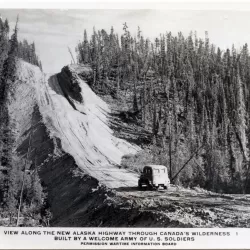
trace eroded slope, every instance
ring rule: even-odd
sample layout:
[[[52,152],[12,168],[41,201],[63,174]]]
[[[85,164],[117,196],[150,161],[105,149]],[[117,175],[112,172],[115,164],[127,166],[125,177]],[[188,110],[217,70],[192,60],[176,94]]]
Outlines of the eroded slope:
[[[85,82],[72,73],[71,78],[76,77],[81,91],[82,103],[65,94],[66,90],[61,87],[71,83],[69,77],[63,72],[57,75],[51,76],[45,82],[41,83],[37,86],[37,93],[39,97],[39,107],[45,123],[52,137],[60,138],[63,150],[73,156],[77,164],[84,172],[98,180],[102,184],[111,188],[116,188],[126,186],[136,186],[138,177],[135,173],[119,168],[120,161],[123,155],[136,153],[140,148],[129,143],[124,140],[114,137],[113,132],[108,125],[108,117],[109,109],[106,103],[97,96]],[[70,67],[66,70],[71,70]]]
[[[91,90],[86,83],[79,78],[73,68],[67,67],[68,73],[60,75],[47,77],[36,67],[22,61],[18,68],[18,77],[15,90],[9,108],[16,139],[15,146],[20,157],[25,158],[28,152],[29,138],[31,134],[30,152],[28,159],[31,163],[31,168],[37,168],[43,186],[48,195],[48,203],[53,214],[52,226],[99,226],[168,227],[250,227],[250,201],[248,195],[221,195],[201,190],[190,190],[172,186],[168,191],[137,190],[137,174],[119,168],[120,159],[123,154],[135,152],[140,149],[123,140],[115,138],[108,124],[110,108],[98,97]],[[63,85],[71,83],[72,78],[78,82],[81,89],[82,103],[76,100]]]

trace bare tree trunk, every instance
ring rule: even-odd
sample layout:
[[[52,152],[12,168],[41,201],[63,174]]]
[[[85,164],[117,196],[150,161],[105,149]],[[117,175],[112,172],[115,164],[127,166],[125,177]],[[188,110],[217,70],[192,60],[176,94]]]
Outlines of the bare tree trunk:
[[[117,74],[117,93],[120,89],[120,61],[118,60]]]
[[[118,68],[117,81],[117,92],[119,92],[120,88],[120,75],[119,71],[120,71]]]
[[[19,222],[19,219],[21,210],[23,195],[24,188],[25,178],[26,170],[28,162],[28,160],[30,152],[31,134],[32,135],[33,133],[33,128],[31,133],[30,131],[29,139],[28,150],[26,157],[26,159],[24,169],[22,181],[21,191],[19,201],[19,205],[18,209],[17,218],[16,226],[18,226]]]
[[[172,182],[179,174],[187,165],[190,161],[195,155],[196,154],[197,154],[199,150],[204,146],[202,144],[190,157],[181,168],[175,175],[172,179]]]
[[[172,141],[171,128],[171,124],[169,124],[169,162],[170,176],[170,180],[172,180]]]
[[[250,164],[250,163],[249,161],[246,175],[246,177],[243,190],[243,194],[245,194],[247,190],[247,186],[249,174]]]
[[[146,126],[146,101],[147,103],[146,98],[147,100],[146,93],[146,74],[144,77],[144,81],[143,96],[143,119],[144,129]]]
[[[93,86],[97,85],[96,84],[96,69],[94,69],[93,72]]]
[[[134,87],[133,91],[134,93],[133,108],[134,112],[138,112],[138,105],[137,100],[136,87],[137,83],[136,82],[136,78],[134,74]]]

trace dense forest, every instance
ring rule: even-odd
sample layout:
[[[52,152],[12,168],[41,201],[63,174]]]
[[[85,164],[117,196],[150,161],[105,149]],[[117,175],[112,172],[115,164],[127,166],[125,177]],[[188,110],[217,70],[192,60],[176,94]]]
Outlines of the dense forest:
[[[27,62],[37,66],[41,69],[42,69],[42,66],[41,61],[40,61],[38,56],[36,55],[35,44],[34,42],[30,44],[28,42],[25,38],[23,41],[24,42],[19,42],[18,45],[18,58],[20,58]]]
[[[198,186],[218,192],[245,193],[250,193],[249,176],[249,146],[250,82],[250,58],[247,44],[237,51],[233,45],[231,49],[222,50],[211,43],[206,31],[204,38],[198,38],[196,32],[191,32],[186,38],[180,31],[176,36],[169,32],[162,34],[153,41],[144,38],[139,27],[136,37],[132,36],[126,23],[123,26],[123,34],[120,36],[115,33],[113,27],[109,33],[103,29],[99,31],[93,30],[93,34],[88,38],[86,30],[82,41],[77,44],[76,48],[78,63],[83,64],[89,64],[93,71],[93,81],[91,86],[94,90],[115,91],[117,98],[121,98],[119,93],[129,90],[133,100],[130,107],[136,116],[138,124],[150,132],[152,136],[151,143],[142,153],[128,160],[134,165],[149,161],[166,165],[169,170],[170,177],[174,183],[181,184],[185,186]]]
[[[18,209],[23,205],[23,211],[22,215],[26,214],[26,218],[31,218],[35,221],[38,221],[44,204],[45,196],[37,172],[35,172],[31,175],[26,175],[24,171],[28,169],[27,165],[30,165],[29,161],[20,160],[20,158],[14,150],[15,141],[14,132],[14,128],[11,127],[8,106],[8,99],[12,91],[15,87],[16,71],[18,57],[41,68],[41,63],[36,53],[34,43],[30,44],[25,40],[22,42],[18,42],[18,18],[11,37],[9,37],[10,30],[7,18],[4,22],[1,18],[0,20],[0,211],[1,217],[9,218],[9,224],[15,226]]]

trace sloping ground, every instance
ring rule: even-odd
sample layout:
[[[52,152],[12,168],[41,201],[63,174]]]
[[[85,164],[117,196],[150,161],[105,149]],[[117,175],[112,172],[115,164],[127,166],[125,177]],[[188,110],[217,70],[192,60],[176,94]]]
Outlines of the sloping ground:
[[[29,135],[31,135],[30,152],[29,159],[38,170],[41,181],[48,194],[48,199],[53,215],[52,226],[106,226],[120,227],[124,226],[143,227],[250,227],[250,195],[221,195],[199,189],[193,190],[185,189],[173,186],[167,191],[137,190],[137,174],[119,168],[120,159],[123,154],[135,152],[140,149],[114,136],[108,125],[108,119],[109,107],[91,91],[87,84],[78,78],[71,67],[65,77],[59,75],[46,78],[38,68],[27,63],[21,62],[18,68],[18,77],[12,99],[9,105],[12,127],[16,137],[16,150],[22,158],[28,153]],[[77,102],[64,86],[71,83],[71,78],[78,82],[81,89],[83,103]]]
[[[57,225],[60,226],[80,226],[125,227],[197,227],[209,228],[242,227],[250,227],[250,197],[246,195],[224,195],[213,193],[200,189],[194,190],[181,188],[176,186],[171,186],[169,190],[154,191],[150,190],[146,190],[140,191],[136,188],[121,188],[107,192],[101,196],[103,203],[101,204],[99,199],[95,199],[95,201],[89,204],[88,209],[84,206],[75,213],[62,219]],[[93,191],[92,195],[97,197],[98,189]]]
[[[157,219],[155,223],[158,227],[167,227],[171,226],[182,227],[183,225],[186,227],[250,227],[250,195],[227,195],[215,193],[198,188],[192,189],[186,189],[175,186],[171,186],[168,190],[152,191],[149,190],[145,191],[140,191],[136,188],[121,188],[117,190],[117,194],[129,202],[134,209],[138,208],[141,214],[146,211],[154,214]]]
[[[13,87],[14,91],[13,95],[10,102],[8,106],[10,114],[10,120],[12,129],[14,127],[15,136],[16,140],[16,145],[20,145],[28,136],[30,134],[24,132],[29,130],[32,126],[32,117],[34,106],[36,105],[37,101],[36,89],[36,85],[42,83],[44,78],[43,74],[38,67],[33,66],[23,61],[19,61],[17,68],[17,73],[16,71],[17,79]]]
[[[69,96],[65,96],[65,92],[62,87],[70,81],[65,73],[63,78],[59,73],[58,75],[51,76],[45,81],[37,84],[37,95],[39,95],[39,108],[45,124],[49,131],[51,137],[60,138],[63,150],[73,156],[78,166],[87,174],[97,179],[102,184],[108,187],[113,188],[128,186],[137,186],[138,177],[135,173],[122,169],[118,167],[124,154],[135,154],[140,148],[113,136],[113,131],[109,128],[107,115],[109,111],[107,104],[98,97],[94,93],[86,83],[79,78],[77,79],[80,87],[83,103],[78,102]]]
[[[54,225],[63,218],[73,213],[81,204],[83,200],[88,200],[92,189],[98,187],[98,181],[80,171],[73,157],[62,150],[61,144],[59,138],[51,137],[48,130],[44,124],[43,119],[39,110],[36,91],[37,85],[44,84],[44,75],[38,68],[27,63],[20,61],[17,71],[17,78],[14,93],[10,99],[9,108],[12,127],[16,137],[15,148],[20,158],[24,158],[29,151],[28,159],[31,163],[31,168],[37,168],[40,176],[41,182],[48,196],[48,202],[53,215],[52,225]],[[30,151],[29,149],[29,138],[31,138],[30,143]]]
[[[48,196],[48,202],[53,215],[52,226],[59,225],[67,226],[69,220],[79,213],[79,209],[82,215],[87,213],[90,207],[94,209],[100,205],[105,206],[104,200],[106,191],[105,187],[100,188],[98,180],[88,175],[78,167],[73,157],[62,149],[61,140],[55,137],[51,132],[56,130],[56,128],[49,130],[46,126],[44,121],[49,125],[50,118],[47,115],[44,120],[40,112],[40,107],[49,104],[53,105],[47,92],[41,92],[47,87],[44,74],[36,67],[24,62],[19,61],[17,71],[17,79],[15,83],[14,90],[10,98],[9,108],[11,121],[11,126],[15,135],[15,148],[20,158],[25,158],[29,150],[28,160],[31,162],[31,168],[37,168],[43,186]],[[82,218],[73,225],[77,226],[88,223],[87,219]],[[98,226],[97,222],[92,221],[93,225]],[[55,115],[53,108],[50,115]],[[43,99],[39,94],[43,94]],[[94,196],[92,190],[95,190]]]
[[[36,67],[24,62],[20,61],[18,65],[16,82],[14,91],[10,99],[9,109],[13,131],[16,139],[15,148],[21,158],[28,156],[32,168],[37,168],[43,186],[48,195],[48,202],[53,215],[52,225],[68,226],[71,220],[75,227],[89,223],[94,226],[98,226],[100,222],[85,215],[100,206],[105,210],[108,204],[104,202],[107,196],[106,187],[100,187],[100,184],[117,187],[137,184],[137,178],[135,174],[124,170],[120,171],[116,166],[119,162],[123,152],[135,152],[138,148],[112,136],[112,132],[106,124],[107,120],[106,115],[108,109],[104,102],[94,96],[86,85],[85,99],[90,104],[85,106],[72,99],[71,102],[65,98],[59,85],[56,76],[49,77],[48,82],[43,73]],[[29,138],[31,138],[29,151]],[[72,103],[77,106],[72,108]],[[106,111],[101,110],[101,105]],[[95,105],[98,101],[100,106]],[[103,214],[103,218],[108,215]]]

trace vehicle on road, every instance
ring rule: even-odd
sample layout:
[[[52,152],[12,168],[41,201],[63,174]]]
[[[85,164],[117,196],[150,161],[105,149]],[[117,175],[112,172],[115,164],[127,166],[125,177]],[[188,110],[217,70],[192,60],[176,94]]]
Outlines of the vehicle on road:
[[[167,189],[170,185],[170,180],[168,176],[168,171],[166,167],[167,166],[159,165],[148,165],[144,167],[142,172],[139,178],[138,183],[139,188],[145,187],[146,186],[148,188],[157,188],[162,187],[165,189]]]

